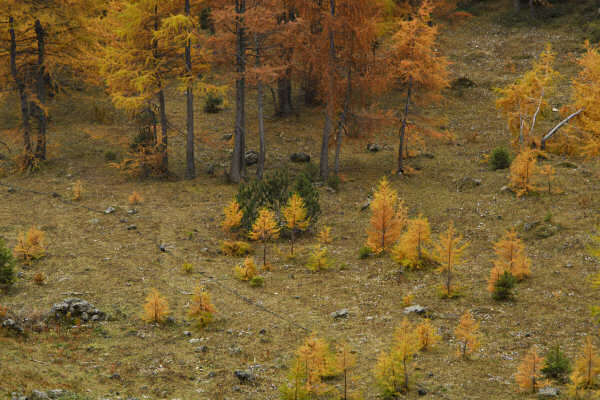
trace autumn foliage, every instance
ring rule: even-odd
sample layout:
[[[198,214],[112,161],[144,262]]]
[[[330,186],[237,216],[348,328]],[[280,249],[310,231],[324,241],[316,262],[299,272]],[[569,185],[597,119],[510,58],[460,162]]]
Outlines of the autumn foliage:
[[[439,239],[434,245],[433,258],[441,264],[437,271],[443,275],[443,285],[442,283],[443,296],[449,298],[455,295],[456,286],[453,282],[453,277],[456,266],[461,262],[463,253],[468,246],[468,243],[459,244],[463,238],[456,231],[452,222],[445,231],[439,235]]]
[[[575,396],[581,392],[591,388],[595,388],[599,381],[598,376],[600,373],[600,358],[597,349],[594,345],[590,336],[587,336],[578,358],[576,359],[573,371],[571,375],[571,384],[570,390]]]
[[[19,233],[16,246],[14,247],[13,252],[15,258],[23,260],[26,264],[30,264],[35,260],[44,257],[46,253],[45,240],[45,236],[44,232],[32,226],[26,233],[24,232]]]
[[[286,227],[291,231],[291,254],[294,255],[294,245],[296,232],[297,230],[301,231],[307,228],[310,220],[307,217],[307,211],[302,198],[298,194],[294,193],[288,200],[287,204],[282,211],[286,223]]]
[[[232,200],[229,205],[224,208],[224,212],[225,216],[222,224],[222,228],[225,233],[230,234],[236,229],[240,227],[243,216],[243,212],[240,208],[239,204],[236,200]]]
[[[479,323],[475,321],[472,315],[469,311],[466,311],[461,318],[458,325],[455,329],[454,334],[459,344],[458,353],[461,357],[466,358],[478,349],[480,345]]]
[[[165,319],[169,313],[169,307],[168,302],[165,298],[161,296],[160,292],[156,289],[152,289],[148,296],[146,298],[146,302],[144,305],[144,312],[143,319],[148,322],[157,323],[161,323],[165,321]]]
[[[538,355],[535,346],[532,346],[525,356],[522,362],[519,366],[515,379],[517,383],[522,391],[528,391],[534,394],[540,386],[541,370],[544,364],[544,359]]]
[[[205,288],[198,286],[194,291],[190,307],[188,311],[188,316],[195,321],[199,327],[203,327],[207,324],[211,322],[216,311],[215,307],[211,301],[210,295]]]
[[[538,151],[532,149],[527,147],[521,150],[521,152],[516,156],[511,165],[510,170],[510,186],[515,192],[518,197],[537,191],[536,180],[539,173],[539,168],[537,164],[537,159]]]
[[[273,212],[263,207],[259,212],[258,216],[252,227],[252,231],[248,234],[252,240],[263,242],[263,267],[266,267],[267,263],[267,244],[269,241],[276,240],[279,236],[280,229],[278,225]]]
[[[370,220],[370,227],[367,231],[368,236],[367,245],[373,252],[380,253],[390,249],[399,238],[406,223],[407,215],[407,211],[404,205],[403,201],[399,200],[397,193],[390,185],[385,176],[380,182],[373,199],[371,206],[372,212]]]
[[[412,268],[419,268],[423,265],[424,258],[427,253],[425,246],[430,243],[430,227],[427,218],[420,215],[416,218],[408,220],[406,232],[403,233],[398,243],[394,248],[392,254],[395,261],[402,265]]]
[[[488,291],[493,292],[495,288],[495,284],[504,273],[508,272],[520,281],[531,275],[530,269],[531,263],[525,252],[525,247],[523,243],[518,237],[516,232],[513,228],[513,230],[506,232],[503,238],[494,244],[494,250],[496,254],[496,258],[494,261],[494,265],[490,273],[490,277],[488,281]]]

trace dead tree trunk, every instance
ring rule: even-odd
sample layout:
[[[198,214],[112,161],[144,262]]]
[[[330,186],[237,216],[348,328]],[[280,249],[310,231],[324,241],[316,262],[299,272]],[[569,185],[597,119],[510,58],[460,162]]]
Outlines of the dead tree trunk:
[[[582,112],[583,112],[583,108],[573,113],[563,120],[553,128],[542,138],[541,143],[541,150],[545,150],[546,146],[546,142],[551,138],[565,125],[573,118],[577,116]]]
[[[241,181],[245,171],[245,86],[246,52],[246,33],[243,24],[243,15],[246,10],[246,4],[245,0],[236,0],[236,11],[237,15],[236,28],[236,68],[238,75],[236,82],[236,101],[234,141],[234,146],[229,176],[231,181],[237,183]]]
[[[44,65],[45,59],[45,40],[44,42],[45,32],[40,21],[36,19],[35,24],[35,28],[38,50],[37,83],[37,90],[38,104],[36,104],[37,117],[38,121],[38,133],[35,153],[35,157],[42,160],[46,160],[46,141],[47,121],[45,105],[46,101],[45,69]]]
[[[404,115],[403,116],[402,123],[400,131],[400,139],[398,155],[398,169],[397,173],[401,175],[404,171],[403,160],[404,159],[403,154],[405,138],[405,134],[407,123],[407,117],[408,117],[410,101],[412,85],[412,80],[410,80],[408,84]]]
[[[334,103],[335,77],[335,42],[333,29],[330,25],[329,30],[329,44],[328,77],[328,87],[327,102],[325,112],[325,123],[322,138],[322,144],[320,158],[320,176],[323,181],[327,181],[329,174],[328,155],[330,136],[332,129],[332,123],[335,107]],[[335,18],[335,0],[330,0],[330,11],[332,18]]]

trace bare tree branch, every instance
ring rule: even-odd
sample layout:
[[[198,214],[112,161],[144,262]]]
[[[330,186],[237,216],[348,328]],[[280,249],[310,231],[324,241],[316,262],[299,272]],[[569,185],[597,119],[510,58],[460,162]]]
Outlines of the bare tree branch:
[[[546,141],[549,139],[556,133],[573,118],[579,115],[585,109],[581,109],[577,111],[570,115],[559,123],[553,128],[542,138],[541,143],[541,150],[545,150],[546,145]]]

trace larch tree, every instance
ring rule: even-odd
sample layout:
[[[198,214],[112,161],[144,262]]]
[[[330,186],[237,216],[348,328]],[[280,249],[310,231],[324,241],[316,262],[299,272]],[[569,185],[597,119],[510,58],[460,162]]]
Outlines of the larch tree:
[[[542,375],[541,370],[544,364],[544,358],[539,356],[535,346],[532,346],[526,354],[522,362],[519,366],[515,379],[517,383],[522,391],[528,391],[535,394],[540,385],[540,379]]]
[[[146,299],[146,303],[144,305],[144,312],[143,319],[148,322],[158,323],[162,323],[165,319],[169,312],[168,302],[165,298],[161,296],[160,292],[156,289],[152,289],[148,295]]]
[[[518,197],[519,197],[538,190],[536,184],[537,176],[539,173],[539,169],[537,162],[538,151],[524,146],[522,149],[512,162],[510,168],[510,186],[515,192]]]
[[[420,216],[408,220],[406,232],[403,233],[398,243],[393,250],[393,256],[395,261],[402,265],[412,268],[418,268],[422,266],[423,260],[426,253],[425,245],[431,242],[430,235],[431,235],[429,223],[426,217]]]
[[[472,315],[469,311],[466,311],[461,318],[458,325],[455,329],[454,333],[459,345],[458,354],[464,358],[466,358],[471,354],[478,349],[480,344],[479,323],[475,321]]]
[[[520,281],[531,275],[531,260],[526,256],[525,247],[522,241],[517,237],[517,233],[514,229],[505,233],[504,237],[494,244],[494,251],[496,254],[496,258],[493,263],[493,267],[490,273],[490,277],[488,281],[488,290],[493,293],[495,284],[505,272],[508,272]]]
[[[264,208],[259,211],[258,216],[252,227],[252,231],[248,234],[252,240],[263,242],[263,267],[267,267],[267,243],[272,240],[276,240],[279,236],[280,229],[275,218],[274,212]]]
[[[598,382],[598,376],[600,373],[600,357],[598,356],[598,352],[592,341],[592,337],[588,336],[583,346],[579,357],[576,359],[574,368],[571,375],[572,389],[576,392],[580,389],[588,389],[594,387]]]
[[[222,228],[225,233],[230,234],[235,230],[240,227],[243,217],[243,213],[240,207],[238,202],[234,198],[224,209],[224,219],[222,222]]]
[[[441,100],[441,91],[449,85],[448,60],[436,52],[436,42],[438,31],[431,19],[431,14],[434,8],[433,2],[429,0],[424,0],[417,9],[408,16],[400,19],[396,33],[392,37],[388,56],[391,61],[390,72],[395,79],[401,83],[406,92],[406,98],[399,131],[398,174],[404,173],[404,154],[406,146],[406,137],[411,109],[411,104],[428,102]],[[441,134],[432,130],[427,131],[436,136]],[[424,133],[426,128],[421,127]]]
[[[399,238],[406,223],[407,217],[407,211],[403,201],[398,199],[397,192],[391,188],[388,180],[384,177],[380,182],[370,206],[372,210],[372,214],[370,220],[370,226],[367,230],[368,237],[367,241],[367,245],[374,253],[381,253],[391,248]]]
[[[291,236],[291,255],[294,255],[294,247],[296,230],[305,230],[308,226],[310,220],[307,216],[307,211],[302,198],[295,192],[288,200],[287,204],[282,211],[286,223],[286,227],[290,230]]]
[[[463,239],[462,235],[458,234],[455,229],[454,224],[451,222],[446,231],[439,234],[439,239],[434,245],[434,249],[433,256],[436,261],[440,263],[438,270],[444,277],[442,286],[443,292],[443,296],[448,298],[452,297],[456,288],[453,282],[453,275],[457,264],[461,262],[463,253],[468,246],[468,243],[459,244]]]
[[[511,141],[515,149],[521,149],[541,144],[541,139],[534,136],[534,131],[536,124],[547,112],[551,107],[549,100],[555,93],[557,82],[560,76],[553,68],[555,55],[549,44],[540,55],[539,59],[533,63],[533,67],[513,83],[504,88],[497,89],[499,97],[496,103],[496,107],[506,119],[511,136]]]
[[[6,23],[6,29],[0,30],[0,85],[7,87],[18,94],[20,102],[23,148],[23,154],[18,158],[21,169],[28,169],[47,157],[47,133],[50,108],[48,102],[50,96],[74,86],[73,76],[86,77],[90,68],[85,54],[92,40],[92,35],[89,22],[104,5],[98,0],[59,0],[44,2],[32,0],[5,0],[0,10],[0,21]],[[34,140],[32,130],[36,126],[37,132]]]

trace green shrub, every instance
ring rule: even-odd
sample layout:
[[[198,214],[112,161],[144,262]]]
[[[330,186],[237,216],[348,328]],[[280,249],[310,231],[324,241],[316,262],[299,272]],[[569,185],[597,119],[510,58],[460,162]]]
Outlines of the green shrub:
[[[517,281],[515,277],[509,272],[505,271],[494,284],[494,289],[492,293],[492,297],[494,300],[501,301],[508,300],[512,299],[513,295],[512,291],[515,286]]]
[[[249,283],[251,287],[260,287],[264,286],[264,278],[261,276],[256,276],[251,279],[250,279]]]
[[[315,224],[320,214],[319,196],[318,192],[308,177],[304,174],[300,174],[293,180],[291,180],[286,170],[278,170],[273,173],[264,177],[262,180],[253,180],[245,184],[240,185],[236,199],[244,215],[241,224],[242,228],[250,230],[254,221],[258,215],[259,210],[264,207],[274,210],[279,216],[281,208],[285,206],[289,198],[293,193],[297,193],[303,199],[307,212],[311,224]]]
[[[11,251],[5,244],[1,238],[0,241],[0,284],[5,285],[9,285],[14,283],[15,278],[14,269],[15,261]]]
[[[320,173],[318,165],[311,161],[307,163],[303,169],[302,174],[304,174],[312,183],[319,181],[320,177]]]
[[[571,371],[571,365],[570,361],[561,350],[559,344],[551,348],[546,355],[544,365],[540,372],[547,378],[554,379],[560,382],[566,382],[567,378]]]
[[[104,155],[105,160],[108,162],[114,161],[117,159],[117,155],[116,152],[112,151],[106,151]]]
[[[365,259],[372,255],[373,253],[371,248],[367,246],[362,246],[359,250],[359,259]]]
[[[223,98],[217,94],[209,92],[206,98],[204,108],[204,112],[207,113],[218,113],[223,110],[222,109],[223,102]]]
[[[509,168],[511,160],[510,159],[510,154],[505,148],[499,147],[492,151],[489,161],[490,161],[490,165],[493,170],[504,169]]]

